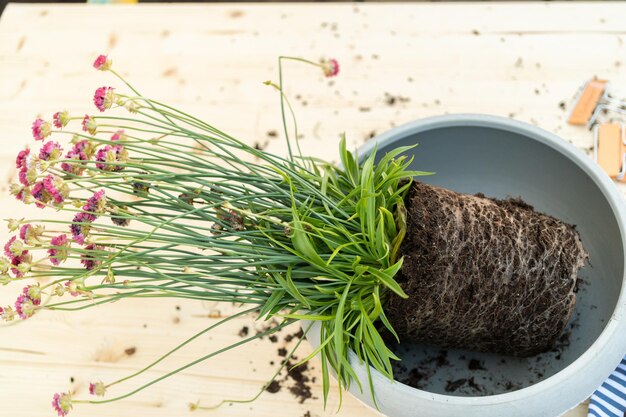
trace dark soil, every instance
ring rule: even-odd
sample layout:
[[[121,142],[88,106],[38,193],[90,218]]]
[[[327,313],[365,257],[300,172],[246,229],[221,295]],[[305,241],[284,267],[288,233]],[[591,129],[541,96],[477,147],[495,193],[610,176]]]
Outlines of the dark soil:
[[[266,391],[270,393],[275,393],[279,392],[281,388],[281,384],[276,380],[272,380],[266,388]]]
[[[486,370],[483,363],[477,359],[473,359],[475,358],[471,359],[470,360],[468,364],[468,369],[471,370]]]
[[[574,227],[550,216],[536,212],[532,207],[519,199],[495,200],[479,195],[465,195],[415,181],[406,200],[407,214],[407,235],[400,250],[405,262],[396,278],[410,298],[405,300],[392,295],[387,302],[386,313],[401,340],[435,345],[444,348],[451,347],[521,356],[530,356],[553,349],[572,315],[576,299],[577,273],[587,260],[587,254]]]

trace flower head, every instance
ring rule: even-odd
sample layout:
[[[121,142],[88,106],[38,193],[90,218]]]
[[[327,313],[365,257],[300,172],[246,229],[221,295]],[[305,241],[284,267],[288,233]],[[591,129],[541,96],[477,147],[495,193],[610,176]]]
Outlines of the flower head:
[[[32,196],[29,187],[17,184],[11,184],[10,189],[10,193],[15,196],[16,199],[23,202],[27,204],[32,201]]]
[[[30,246],[34,246],[38,244],[42,235],[44,231],[43,227],[38,225],[33,227],[31,224],[23,224],[20,228],[19,234],[20,238]]]
[[[3,308],[0,307],[0,318],[7,322],[14,320],[15,316],[15,312],[13,308],[11,306],[7,306]]]
[[[32,127],[32,133],[35,140],[42,140],[51,134],[51,127],[49,122],[47,122],[40,118],[38,118],[33,122]]]
[[[339,64],[337,60],[335,59],[332,59],[328,60],[324,60],[321,62],[321,66],[325,76],[328,77],[332,77],[336,76],[339,72]]]
[[[81,259],[80,261],[84,266],[87,270],[91,270],[100,265],[102,261],[94,257],[96,255],[88,253],[91,252],[100,251],[104,247],[93,244],[90,244],[84,247],[86,252],[81,255]]]
[[[64,159],[70,159],[78,162],[76,163],[70,162],[63,162],[61,165],[61,169],[66,172],[76,175],[81,175],[85,168],[85,165],[79,162],[85,161],[89,161],[96,151],[93,145],[89,140],[84,139],[78,141],[74,144],[73,148],[69,150]]]
[[[69,393],[56,393],[53,397],[52,404],[53,408],[57,413],[59,417],[63,417],[67,415],[72,409],[72,404],[71,397]]]
[[[47,141],[42,147],[39,154],[39,159],[45,161],[53,161],[59,158],[62,153],[62,149],[61,145],[57,142],[51,141]]]
[[[125,135],[124,130],[117,130],[111,137],[111,141],[122,141],[126,139]]]
[[[97,127],[98,127],[94,117],[93,116],[85,115],[82,122],[82,127],[83,131],[89,132],[91,135],[95,135],[97,131]]]
[[[115,100],[114,88],[110,87],[101,87],[95,90],[93,99],[95,106],[102,112],[107,109],[110,109]]]
[[[125,167],[122,165],[117,165],[114,163],[119,162],[124,163],[128,161],[128,154],[124,146],[118,145],[107,145],[102,148],[100,148],[96,154],[96,167],[102,170],[111,172],[120,171]]]
[[[15,303],[15,311],[20,319],[25,320],[31,317],[35,313],[36,309],[36,305],[34,301],[29,297],[27,295],[21,294],[17,299]]]
[[[63,112],[58,112],[54,113],[53,118],[53,122],[54,126],[60,129],[64,127],[68,124],[70,120],[70,116],[68,111],[61,111]]]
[[[91,213],[82,211],[76,214],[73,219],[70,228],[74,241],[81,245],[85,243],[85,240],[89,233],[91,227],[91,223],[97,219],[97,216]]]
[[[105,71],[109,70],[110,69],[112,65],[112,61],[105,55],[99,55],[96,59],[93,64],[93,67],[98,70]]]
[[[51,203],[55,205],[62,205],[64,201],[69,195],[69,188],[62,178],[51,174],[49,174],[42,180],[34,184],[31,190],[32,195],[37,201],[36,203],[38,207],[44,207],[46,204]]]
[[[11,258],[11,272],[18,278],[22,277],[30,270],[30,266],[32,261],[32,256],[28,250],[24,250],[20,256],[15,256]]]
[[[94,192],[94,193],[86,202],[84,206],[82,207],[84,211],[100,214],[104,213],[107,201],[104,189]]]
[[[31,299],[34,305],[40,305],[41,303],[41,288],[39,284],[34,284],[36,285],[30,285],[23,288],[23,295],[24,295]]]
[[[58,265],[67,259],[68,253],[69,242],[66,234],[62,234],[52,238],[50,242],[53,247],[48,249],[49,258],[51,263],[54,265]]]
[[[82,284],[75,281],[76,280],[73,280],[65,282],[65,290],[70,293],[71,296],[75,297],[80,295],[83,290],[82,291],[83,286]]]
[[[23,150],[19,152],[16,158],[16,168],[21,169],[26,167],[29,165],[30,155],[30,150],[28,147]]]
[[[16,236],[12,236],[7,242],[4,247],[4,252],[7,257],[11,258],[15,257],[19,257],[23,254],[25,250],[23,242],[20,240],[18,240]]]
[[[89,384],[89,392],[91,395],[100,396],[104,396],[106,392],[106,387],[103,382],[99,381],[94,383],[93,382]]]

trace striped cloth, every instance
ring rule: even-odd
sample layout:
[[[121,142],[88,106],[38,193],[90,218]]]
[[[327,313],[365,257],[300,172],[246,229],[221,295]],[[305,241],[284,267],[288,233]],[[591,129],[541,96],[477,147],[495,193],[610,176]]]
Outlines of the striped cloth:
[[[615,370],[596,392],[592,396],[589,406],[588,417],[626,417],[626,356],[621,362]]]

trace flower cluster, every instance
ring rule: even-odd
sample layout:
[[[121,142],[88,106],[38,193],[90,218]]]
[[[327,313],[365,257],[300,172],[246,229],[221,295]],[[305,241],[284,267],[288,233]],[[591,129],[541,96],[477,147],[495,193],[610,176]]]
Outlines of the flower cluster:
[[[331,60],[326,60],[322,61],[321,65],[325,76],[328,77],[333,77],[339,74],[339,64],[337,60],[335,59],[329,59]]]
[[[92,224],[98,217],[98,215],[104,212],[107,202],[104,190],[101,190],[96,192],[90,197],[82,208],[83,211],[76,214],[73,219],[70,229],[73,238],[75,242],[81,245],[85,243],[85,240],[89,233]]]
[[[49,122],[47,122],[40,118],[38,118],[33,122],[32,127],[32,132],[34,139],[42,141],[51,134],[51,126]]]
[[[82,127],[83,131],[87,132],[92,135],[96,135],[98,126],[95,117],[86,114],[83,119],[82,122]]]
[[[93,101],[96,107],[103,113],[106,109],[110,109],[112,105],[115,101],[116,97],[114,93],[114,88],[110,87],[101,87],[96,90],[94,94]]]
[[[19,295],[15,303],[15,311],[20,319],[24,320],[32,316],[35,312],[37,308],[41,303],[41,289],[39,285],[31,285],[24,288],[22,294]]]
[[[54,113],[53,118],[53,122],[54,126],[60,129],[64,127],[69,123],[70,119],[71,119],[68,111],[60,111],[62,112],[58,112]]]
[[[103,382],[99,381],[94,383],[93,382],[89,384],[89,392],[91,395],[100,396],[104,396],[106,392],[106,387]]]
[[[67,259],[68,255],[69,242],[66,234],[62,234],[52,238],[50,241],[52,247],[48,249],[48,253],[50,261],[53,265],[58,266],[59,264]]]
[[[73,147],[67,153],[65,157],[69,161],[61,163],[61,168],[64,172],[80,176],[86,168],[86,162],[92,158],[95,152],[95,147],[90,141],[85,139],[81,140],[77,139],[75,142]]]
[[[23,241],[18,239],[17,236],[12,236],[4,247],[4,255],[7,257],[0,262],[5,266],[1,269],[10,269],[16,278],[21,278],[30,270],[32,261],[32,256],[29,251],[26,249]]]
[[[59,417],[63,417],[67,415],[71,411],[72,407],[72,402],[71,397],[69,393],[57,393],[53,395],[52,406],[57,413]]]
[[[95,159],[97,160],[96,167],[101,170],[108,171],[121,171],[124,167],[123,165],[119,165],[119,163],[126,163],[128,160],[128,154],[124,146],[120,145],[106,145],[97,151]]]

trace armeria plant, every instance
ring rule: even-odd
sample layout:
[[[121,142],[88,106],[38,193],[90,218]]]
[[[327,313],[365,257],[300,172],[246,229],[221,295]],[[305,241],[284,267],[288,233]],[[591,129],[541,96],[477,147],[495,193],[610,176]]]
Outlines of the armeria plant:
[[[45,310],[78,310],[129,298],[183,298],[241,304],[243,310],[203,330],[140,371],[118,381],[90,383],[90,394],[105,396],[107,388],[138,375],[197,338],[229,320],[251,313],[260,319],[275,318],[276,326],[207,355],[117,398],[76,399],[69,392],[54,394],[53,407],[63,417],[78,403],[105,403],[123,399],[165,378],[220,353],[276,331],[298,320],[321,322],[320,346],[299,363],[320,354],[325,402],[328,396],[330,369],[336,373],[340,388],[357,381],[348,354],[351,349],[360,360],[392,379],[391,361],[397,358],[381,338],[382,328],[394,333],[383,312],[384,301],[391,292],[406,296],[394,278],[403,263],[397,253],[406,229],[403,199],[412,177],[423,173],[408,170],[410,161],[400,154],[407,148],[399,148],[376,161],[375,151],[363,161],[347,150],[343,138],[339,144],[341,167],[301,154],[295,140],[296,156],[290,142],[284,108],[291,109],[282,91],[282,63],[289,59],[319,66],[327,77],[336,75],[339,68],[335,59],[318,63],[292,57],[279,57],[280,82],[267,84],[278,89],[289,153],[286,157],[263,152],[178,109],[141,95],[114,70],[110,57],[99,55],[93,66],[118,78],[128,91],[105,87],[96,89],[94,103],[101,112],[116,106],[127,109],[128,117],[97,115],[74,116],[65,111],[55,113],[51,123],[38,118],[32,125],[33,138],[44,143],[38,153],[26,148],[15,159],[20,179],[10,190],[22,202],[67,213],[66,220],[38,219],[9,219],[8,228],[16,234],[6,243],[0,262],[0,282],[29,281],[13,305],[0,308],[1,317],[6,321],[26,319]],[[48,140],[48,136],[66,137],[68,144]],[[68,130],[69,124],[77,124],[83,129]],[[205,408],[196,403],[191,409]]]

